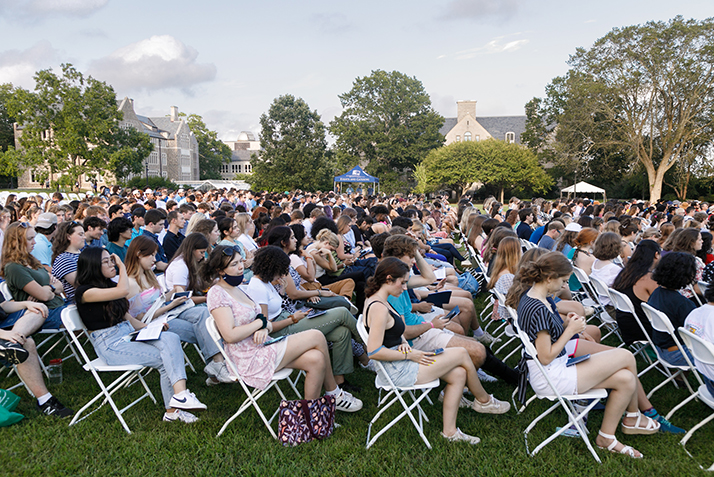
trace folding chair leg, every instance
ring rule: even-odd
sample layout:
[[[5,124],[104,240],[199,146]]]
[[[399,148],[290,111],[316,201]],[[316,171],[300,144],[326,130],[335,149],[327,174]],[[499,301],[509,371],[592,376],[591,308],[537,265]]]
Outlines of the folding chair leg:
[[[419,404],[426,396],[431,389],[424,389],[421,395],[408,407],[403,397],[404,392],[392,391],[396,395],[387,405],[378,412],[369,424],[366,448],[368,449],[383,434],[390,428],[402,419],[407,414],[417,430],[420,436],[428,448],[432,448],[423,431],[423,425],[417,422],[411,411],[416,407],[421,411]],[[372,426],[383,412],[391,406],[398,399],[405,409],[399,415],[379,431],[375,436],[370,439]]]
[[[694,458],[691,454],[686,448],[686,444],[688,441],[697,430],[711,421],[714,417],[714,412],[712,414],[700,422],[687,432],[680,442],[684,449],[691,458]],[[704,469],[704,467],[700,465],[699,466],[701,469],[709,471],[714,471],[714,463],[708,469]]]

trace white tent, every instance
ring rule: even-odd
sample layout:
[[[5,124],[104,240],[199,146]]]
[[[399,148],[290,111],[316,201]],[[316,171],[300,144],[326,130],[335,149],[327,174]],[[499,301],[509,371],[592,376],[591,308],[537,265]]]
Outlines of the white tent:
[[[606,191],[603,189],[582,181],[574,185],[561,189],[561,197],[564,192],[570,196],[572,193],[575,197],[579,194],[603,194],[603,200],[606,201]]]

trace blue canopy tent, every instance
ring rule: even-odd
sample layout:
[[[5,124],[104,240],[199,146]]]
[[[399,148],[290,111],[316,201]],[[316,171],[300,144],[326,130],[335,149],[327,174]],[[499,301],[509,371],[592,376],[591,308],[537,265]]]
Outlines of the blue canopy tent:
[[[379,179],[366,173],[360,166],[356,166],[346,173],[342,175],[335,177],[333,181],[335,185],[339,183],[376,183],[378,190],[379,183]]]

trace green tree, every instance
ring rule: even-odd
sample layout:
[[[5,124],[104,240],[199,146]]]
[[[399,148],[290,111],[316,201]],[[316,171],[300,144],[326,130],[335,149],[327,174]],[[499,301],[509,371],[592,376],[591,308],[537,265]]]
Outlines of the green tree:
[[[122,114],[117,107],[115,92],[112,87],[91,77],[85,77],[70,65],[62,65],[62,77],[49,70],[41,70],[34,76],[36,84],[34,92],[19,88],[14,89],[7,103],[7,111],[21,125],[22,133],[19,138],[20,149],[15,150],[12,146],[3,154],[0,162],[5,164],[5,172],[17,174],[30,168],[41,180],[45,180],[50,174],[61,173],[63,177],[55,183],[73,183],[83,174],[94,176],[110,173],[119,179],[131,173],[140,173],[144,160],[153,149],[148,136],[133,129],[120,127]]]
[[[579,48],[569,61],[571,69],[565,76],[554,79],[546,91],[547,96],[542,104],[531,104],[541,112],[534,114],[526,139],[531,147],[549,148],[555,156],[581,164],[599,165],[610,171],[618,172],[618,164],[633,172],[637,164],[642,164],[647,174],[650,200],[656,202],[661,196],[665,173],[682,160],[692,162],[693,151],[706,151],[714,136],[714,19],[686,20],[679,16],[667,22],[650,22],[646,24],[614,29],[594,44],[589,50]]]
[[[254,154],[251,160],[252,172],[249,182],[256,188],[273,191],[298,189],[307,190],[325,190],[331,187],[330,171],[325,158],[327,144],[325,134],[326,130],[317,111],[312,111],[304,100],[288,94],[276,98],[271,105],[267,114],[262,114],[260,120],[261,128],[260,141],[262,150],[259,156]]]
[[[201,180],[216,179],[222,179],[221,172],[221,165],[231,162],[232,153],[229,147],[224,143],[218,139],[216,132],[209,129],[200,115],[192,114],[187,117],[187,123],[191,130],[195,135],[199,149],[199,167]]]
[[[9,113],[7,109],[7,104],[12,95],[12,84],[2,84],[0,87],[0,152],[6,151],[9,147],[14,146],[14,133],[13,129],[14,119]]]
[[[438,132],[445,119],[433,110],[429,96],[419,80],[396,71],[390,72],[376,70],[369,76],[356,79],[351,90],[339,96],[344,111],[330,123],[330,132],[337,138],[335,147],[337,162],[344,171],[358,164],[367,162],[366,171],[379,178],[381,188],[386,191],[403,189],[405,184],[403,176],[405,172],[409,174],[414,168],[430,151],[443,145],[444,137]]]
[[[504,190],[518,187],[522,188],[527,187],[539,192],[546,192],[552,184],[552,179],[541,167],[535,154],[529,149],[523,146],[494,139],[489,139],[484,141],[474,142],[457,142],[433,151],[428,154],[418,169],[420,179],[419,190],[426,192],[445,187],[457,187],[462,194],[472,183],[482,183],[496,186],[500,192],[500,201],[503,202]]]

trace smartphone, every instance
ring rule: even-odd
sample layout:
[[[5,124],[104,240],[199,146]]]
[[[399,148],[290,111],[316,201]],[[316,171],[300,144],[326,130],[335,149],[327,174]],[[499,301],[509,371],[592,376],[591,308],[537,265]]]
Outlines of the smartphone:
[[[268,340],[263,343],[263,346],[266,346],[274,344],[279,342],[287,338],[287,335],[284,335],[277,338],[271,339]]]
[[[587,354],[579,357],[573,357],[568,359],[565,367],[569,367],[577,364],[586,360],[590,358],[591,354]]]
[[[192,295],[193,291],[191,290],[192,291],[178,292],[172,294],[171,300],[175,300],[177,298],[185,297],[190,298]]]
[[[443,353],[444,351],[444,349],[442,348],[438,348],[433,351],[433,355],[435,356]]]
[[[449,321],[450,321],[461,312],[458,306],[456,306],[443,318],[445,319]]]

